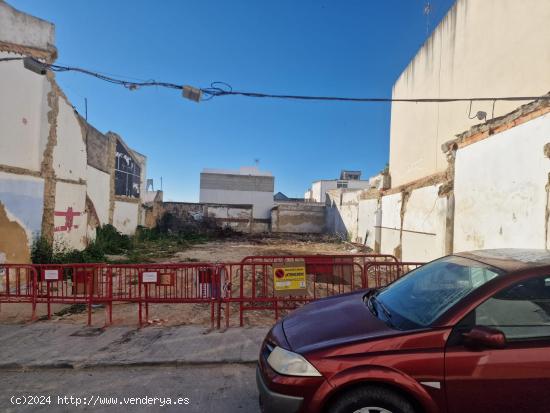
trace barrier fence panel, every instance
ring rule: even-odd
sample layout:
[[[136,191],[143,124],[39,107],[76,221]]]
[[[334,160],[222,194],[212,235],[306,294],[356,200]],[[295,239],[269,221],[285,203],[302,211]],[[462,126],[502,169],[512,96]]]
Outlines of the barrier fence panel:
[[[5,264],[0,264],[0,303],[30,303],[32,307],[32,319],[36,319],[36,290],[35,288],[37,275],[36,270],[33,266],[27,265]]]
[[[36,265],[37,274],[36,293],[36,297],[37,303],[45,303],[47,306],[47,312],[48,318],[51,318],[52,304],[66,304],[70,305],[79,304],[87,305],[88,325],[91,325],[92,305],[101,303],[107,305],[106,308],[109,308],[112,301],[110,290],[110,270],[107,264],[81,264]]]
[[[140,326],[149,321],[150,310],[159,311],[158,304],[189,304],[189,308],[170,307],[167,313],[182,322],[188,322],[186,316],[206,322],[208,316],[212,327],[220,327],[223,317],[227,328],[231,323],[232,315],[237,318],[239,325],[244,325],[246,313],[253,312],[258,319],[265,317],[278,319],[281,314],[314,300],[366,288],[379,288],[394,281],[409,271],[423,264],[416,262],[398,262],[394,256],[374,254],[353,254],[345,255],[261,256],[248,257],[237,263],[193,263],[118,265],[112,264],[0,265],[0,303],[29,303],[32,307],[32,316],[35,320],[37,304],[46,304],[49,319],[54,304],[83,304],[87,306],[87,323],[91,325],[93,306],[100,304],[105,306],[105,325],[113,322],[113,304],[137,304],[137,317]]]
[[[380,288],[390,284],[410,271],[423,265],[425,263],[417,262],[374,262],[366,264],[364,269],[365,279],[365,288]]]
[[[145,319],[149,320],[149,308],[151,304],[208,304],[210,308],[210,317],[211,327],[214,327],[216,317],[215,308],[220,299],[220,266],[216,264],[192,263],[188,264],[171,264],[143,265],[136,268],[138,276],[139,310],[139,324],[143,326],[143,308],[145,313]]]
[[[226,327],[229,327],[232,309],[238,304],[239,318],[239,325],[244,325],[244,316],[247,311],[263,312],[267,311],[272,312],[274,318],[278,319],[281,312],[294,309],[301,305],[314,300],[363,288],[363,267],[348,257],[322,257],[316,256],[299,260],[274,261],[260,262],[256,259],[245,263],[231,264],[224,265],[221,278],[225,281],[222,285],[225,321]],[[274,265],[295,262],[305,267],[305,290],[288,295],[277,291],[275,287],[274,274]]]
[[[274,262],[272,263],[283,262],[304,261],[315,262],[315,260],[335,260],[335,262],[346,262],[350,260],[361,265],[371,262],[399,262],[397,258],[393,255],[385,254],[337,254],[333,255],[325,254],[317,254],[315,255],[292,255],[274,256],[276,255],[268,256],[248,256],[242,259],[240,263],[247,264],[258,262]]]

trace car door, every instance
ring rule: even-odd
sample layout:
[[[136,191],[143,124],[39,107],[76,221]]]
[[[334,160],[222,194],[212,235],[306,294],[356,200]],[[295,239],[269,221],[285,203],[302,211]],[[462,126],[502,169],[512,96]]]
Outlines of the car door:
[[[445,356],[445,385],[448,409],[449,413],[527,412],[534,413],[550,411],[550,276],[538,276],[526,279],[502,290],[481,304],[455,327],[448,341]],[[464,340],[462,334],[471,330],[475,326],[484,326],[500,330],[506,335],[507,345],[503,348],[472,347]]]

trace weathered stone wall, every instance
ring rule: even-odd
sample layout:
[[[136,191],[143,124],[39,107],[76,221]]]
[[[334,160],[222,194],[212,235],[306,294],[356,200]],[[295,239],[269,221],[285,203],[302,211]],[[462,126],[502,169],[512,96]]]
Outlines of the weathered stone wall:
[[[100,132],[94,127],[81,118],[80,121],[84,130],[86,141],[87,164],[105,173],[110,173],[110,166],[109,162],[111,154],[111,146],[109,137]]]
[[[271,232],[301,233],[322,233],[326,231],[326,224],[325,205],[316,205],[311,203],[277,202],[271,213]]]
[[[30,248],[34,239],[40,235],[58,247],[80,249],[86,246],[97,225],[116,222],[127,233],[131,233],[139,222],[139,199],[130,200],[131,208],[120,206],[115,212],[114,169],[116,135],[103,135],[80,117],[56,82],[54,74],[50,72],[43,76],[25,69],[21,59],[0,63],[0,192],[0,239],[0,262],[28,262],[30,255]],[[50,62],[55,60],[57,52],[54,46],[54,28],[52,24],[17,11],[0,0],[0,57],[19,58],[30,56]],[[145,164],[145,156],[136,155]],[[125,216],[128,211],[133,215]]]
[[[219,227],[230,227],[236,231],[245,232],[265,232],[270,224],[263,220],[253,219],[253,205],[214,204],[196,203],[174,202],[163,202],[159,219],[165,213],[169,213],[183,220],[187,220],[191,219],[199,222],[206,218],[214,220]]]

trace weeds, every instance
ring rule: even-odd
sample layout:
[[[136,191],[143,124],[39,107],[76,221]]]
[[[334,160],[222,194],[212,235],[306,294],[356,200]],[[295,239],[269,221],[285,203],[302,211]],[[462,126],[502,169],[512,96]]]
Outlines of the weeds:
[[[59,244],[53,245],[42,237],[36,238],[32,246],[31,253],[32,262],[38,264],[92,263],[100,262],[125,263],[138,263],[151,262],[159,258],[168,258],[175,253],[191,246],[191,245],[208,241],[209,236],[192,232],[182,232],[176,233],[164,232],[157,228],[153,229],[138,227],[134,236],[123,235],[111,225],[105,225],[96,229],[96,237],[84,250],[69,249]],[[124,258],[111,258],[112,255],[124,255]]]

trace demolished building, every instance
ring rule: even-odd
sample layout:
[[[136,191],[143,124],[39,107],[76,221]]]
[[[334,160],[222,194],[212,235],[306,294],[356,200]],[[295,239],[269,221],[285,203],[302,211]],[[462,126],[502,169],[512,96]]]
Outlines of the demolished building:
[[[95,235],[95,227],[111,223],[121,232],[131,234],[143,220],[142,198],[146,171],[146,157],[129,148],[121,137],[111,132],[103,134],[89,124],[76,111],[56,81],[51,70],[42,75],[26,69],[21,58],[30,57],[48,63],[54,62],[57,56],[53,24],[21,12],[0,0],[0,60],[0,87],[0,210],[0,262],[23,263],[30,261],[30,249],[34,239],[40,236],[60,248],[83,249]]]

